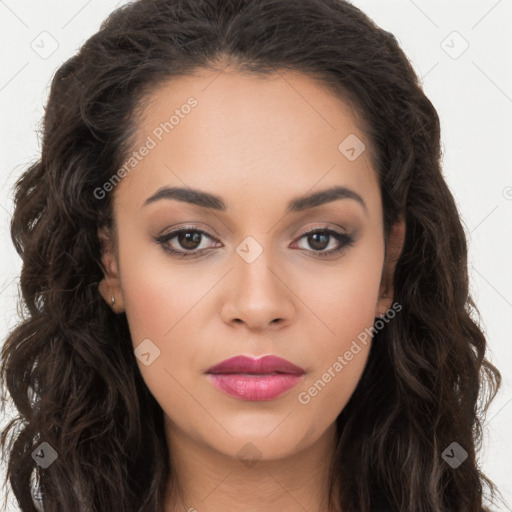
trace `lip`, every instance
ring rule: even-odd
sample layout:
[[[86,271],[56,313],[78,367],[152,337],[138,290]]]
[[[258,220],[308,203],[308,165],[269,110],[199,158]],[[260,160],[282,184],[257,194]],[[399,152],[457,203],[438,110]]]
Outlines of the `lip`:
[[[247,356],[239,355],[227,359],[208,369],[207,373],[219,374],[234,373],[263,374],[278,373],[282,373],[300,375],[305,373],[304,369],[282,358],[272,355],[268,355],[258,358],[254,358]]]
[[[302,379],[305,373],[304,369],[280,357],[269,355],[256,359],[246,356],[236,356],[228,359],[208,369],[206,373],[209,380],[216,388],[231,396],[244,400],[258,401],[275,399],[299,383]]]

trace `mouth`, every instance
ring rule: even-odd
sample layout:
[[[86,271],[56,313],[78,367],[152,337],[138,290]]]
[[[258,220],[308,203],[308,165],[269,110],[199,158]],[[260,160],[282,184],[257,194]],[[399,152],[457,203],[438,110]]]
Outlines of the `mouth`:
[[[284,359],[274,356],[267,356],[257,359],[245,356],[236,356],[220,363],[210,368],[206,373],[208,380],[219,390],[228,395],[242,400],[257,401],[272,400],[282,395],[287,391],[295,386],[302,380],[305,373],[304,369]]]

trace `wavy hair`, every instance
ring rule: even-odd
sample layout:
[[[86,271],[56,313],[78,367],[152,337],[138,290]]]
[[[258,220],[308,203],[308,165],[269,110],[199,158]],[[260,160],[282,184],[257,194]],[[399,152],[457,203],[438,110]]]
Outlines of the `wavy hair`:
[[[55,72],[43,120],[41,156],[16,181],[11,236],[22,263],[20,280],[24,317],[10,332],[2,349],[1,381],[19,413],[1,433],[2,450],[8,455],[7,479],[23,512],[35,512],[33,493],[37,488],[45,512],[84,511],[162,512],[167,488],[173,485],[173,470],[164,430],[163,411],[145,385],[136,363],[125,314],[114,314],[97,291],[103,272],[97,228],[113,224],[111,193],[101,200],[93,193],[119,169],[129,153],[141,111],[151,93],[160,84],[200,69],[218,69],[228,62],[241,72],[264,75],[288,69],[303,72],[350,103],[364,123],[381,189],[386,240],[400,214],[406,219],[405,243],[394,276],[395,299],[404,309],[375,335],[367,365],[353,395],[337,419],[338,440],[331,467],[329,507],[341,506],[344,512],[482,512],[487,486],[495,496],[494,484],[480,471],[477,460],[486,409],[500,387],[500,372],[485,359],[486,341],[468,286],[467,241],[455,202],[442,175],[439,119],[416,74],[394,36],[379,27],[356,7],[342,0],[138,0],[116,9],[79,51]],[[44,441],[55,449],[59,457],[46,470],[36,464],[31,452]],[[441,454],[455,440],[467,453],[467,458],[456,470],[446,463]]]

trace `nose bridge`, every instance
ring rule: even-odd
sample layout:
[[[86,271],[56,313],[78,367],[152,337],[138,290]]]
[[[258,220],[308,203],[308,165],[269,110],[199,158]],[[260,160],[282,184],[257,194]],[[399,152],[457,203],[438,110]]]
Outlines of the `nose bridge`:
[[[231,274],[231,289],[228,295],[224,311],[226,315],[225,321],[242,321],[251,327],[263,327],[267,324],[277,321],[283,322],[290,319],[294,309],[291,294],[283,283],[279,271],[275,268],[272,249],[266,249],[254,236],[247,236],[236,248],[236,257],[234,261],[234,268]]]
[[[235,273],[239,281],[239,285],[245,291],[254,293],[263,291],[264,295],[277,292],[277,278],[272,267],[271,249],[265,250],[256,248],[253,242],[245,242],[237,248],[238,258],[235,265]]]

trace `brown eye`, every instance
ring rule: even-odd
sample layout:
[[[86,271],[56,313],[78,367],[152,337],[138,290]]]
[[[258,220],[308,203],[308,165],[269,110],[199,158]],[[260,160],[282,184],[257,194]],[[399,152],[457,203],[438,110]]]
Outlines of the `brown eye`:
[[[181,231],[176,237],[177,240],[181,247],[186,248],[184,249],[192,250],[196,249],[200,242],[203,235],[199,232],[185,231]]]
[[[161,245],[165,251],[173,255],[184,257],[196,257],[212,247],[200,247],[203,240],[208,239],[215,241],[215,239],[205,232],[196,228],[181,228],[156,238],[155,240]]]
[[[315,250],[324,250],[328,245],[329,239],[332,237],[326,232],[315,232],[307,235],[308,244]]]
[[[332,255],[340,252],[354,244],[354,237],[348,234],[329,229],[317,229],[313,231],[310,231],[302,235],[298,240],[306,239],[309,247],[299,246],[300,249],[304,249],[314,253],[320,257]],[[326,250],[332,242],[334,248],[326,251]]]

